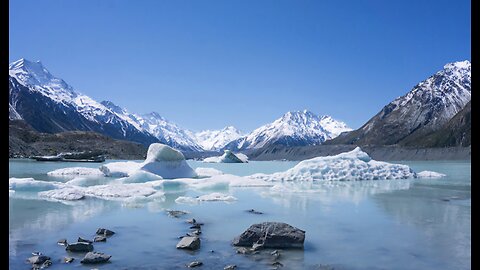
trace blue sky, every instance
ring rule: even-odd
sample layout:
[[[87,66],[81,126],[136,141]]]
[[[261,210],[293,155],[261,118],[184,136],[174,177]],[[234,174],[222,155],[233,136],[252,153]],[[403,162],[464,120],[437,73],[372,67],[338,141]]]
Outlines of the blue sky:
[[[9,60],[13,61],[23,57],[30,60],[40,60],[55,75],[62,78],[77,90],[99,101],[108,99],[136,114],[156,111],[168,119],[194,131],[221,128],[227,125],[233,125],[247,132],[279,117],[287,111],[308,109],[317,114],[328,114],[357,129],[390,101],[406,93],[416,84],[442,68],[448,62],[471,59],[471,1],[309,1],[261,0],[199,1],[189,0],[161,1],[19,0],[10,0],[9,13]]]

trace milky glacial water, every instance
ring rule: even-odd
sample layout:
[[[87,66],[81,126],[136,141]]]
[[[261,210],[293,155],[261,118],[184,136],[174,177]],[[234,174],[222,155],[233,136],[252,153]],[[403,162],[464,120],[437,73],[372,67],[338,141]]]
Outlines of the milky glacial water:
[[[72,202],[49,201],[38,198],[35,192],[16,192],[9,197],[9,269],[30,269],[25,260],[34,251],[40,251],[52,258],[53,263],[50,269],[186,269],[186,264],[194,260],[201,260],[204,264],[197,269],[220,269],[229,264],[236,264],[239,269],[271,269],[274,261],[268,249],[254,255],[237,254],[230,242],[252,224],[267,221],[285,222],[306,231],[305,248],[300,250],[283,250],[279,260],[285,269],[471,269],[471,161],[398,161],[418,172],[427,170],[445,173],[446,177],[434,179],[382,180],[352,182],[346,181],[303,183],[286,183],[284,189],[276,190],[269,187],[231,188],[220,186],[205,190],[167,189],[164,201],[156,201],[134,208],[125,206],[122,202],[90,198]],[[109,263],[94,266],[79,264],[85,253],[69,253],[55,242],[63,237],[73,243],[78,237],[93,238],[98,227],[110,228],[117,233],[104,243],[94,243],[95,250],[113,255]],[[37,180],[58,181],[58,178],[48,176],[47,172],[60,168],[80,166],[85,167],[99,167],[99,163],[76,163],[38,162],[30,160],[9,160],[10,177],[32,177]],[[258,173],[273,173],[291,168],[299,162],[266,161],[243,164],[216,164],[187,161],[193,167],[212,167],[227,173],[242,176]],[[179,237],[189,231],[188,217],[203,222],[200,251],[189,251],[175,249]],[[239,199],[232,202],[205,202],[197,204],[177,204],[174,200],[180,196],[197,196],[212,192],[227,193]],[[172,218],[165,213],[165,209],[185,210],[191,213],[179,218]],[[59,262],[65,256],[76,257],[75,261],[69,265]],[[244,211],[252,208],[265,213],[257,215]]]

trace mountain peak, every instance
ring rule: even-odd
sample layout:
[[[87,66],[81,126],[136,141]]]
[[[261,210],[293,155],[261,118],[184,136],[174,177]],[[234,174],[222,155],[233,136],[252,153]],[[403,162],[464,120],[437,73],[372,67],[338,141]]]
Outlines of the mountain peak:
[[[444,64],[444,69],[467,69],[467,70],[471,68],[471,62],[468,60],[463,60],[465,61],[460,61],[449,63],[448,62],[445,66]]]

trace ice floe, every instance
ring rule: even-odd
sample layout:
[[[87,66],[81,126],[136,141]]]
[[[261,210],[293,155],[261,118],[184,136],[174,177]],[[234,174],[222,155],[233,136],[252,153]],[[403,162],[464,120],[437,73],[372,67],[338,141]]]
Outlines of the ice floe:
[[[64,184],[60,182],[48,181],[42,181],[36,180],[33,178],[9,178],[9,190],[20,191],[38,191],[54,189],[65,186],[64,185]]]
[[[200,168],[196,168],[195,171],[197,173],[198,177],[209,177],[218,175],[222,175],[223,173],[222,171],[212,168],[208,168],[198,167]]]
[[[110,177],[127,177],[131,174],[139,169],[142,165],[142,163],[130,161],[125,161],[127,162],[113,162],[105,164],[101,166],[100,166],[99,170],[104,173],[105,176]]]
[[[63,168],[48,172],[47,175],[52,176],[102,176],[105,174],[98,168],[78,167],[70,167],[68,168]]]
[[[176,199],[175,202],[181,204],[197,204],[201,202],[210,201],[217,201],[232,202],[238,200],[235,197],[228,194],[219,193],[217,192],[216,192],[196,197],[181,196]]]
[[[418,173],[417,172],[417,177],[422,178],[438,178],[445,177],[446,175],[441,173],[430,171],[422,171]]]
[[[401,164],[395,164],[379,161],[372,160],[367,154],[358,147],[351,151],[332,156],[318,157],[302,161],[292,168],[284,172],[280,172],[271,174],[256,174],[249,176],[249,178],[258,179],[269,181],[305,181],[328,180],[332,181],[339,180],[369,180],[392,179],[400,179],[415,178],[416,174],[409,166]]]

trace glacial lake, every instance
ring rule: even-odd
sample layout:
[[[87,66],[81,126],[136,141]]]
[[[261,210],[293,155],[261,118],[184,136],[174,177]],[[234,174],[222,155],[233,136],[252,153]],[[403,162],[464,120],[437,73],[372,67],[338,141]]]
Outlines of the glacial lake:
[[[427,170],[447,174],[444,178],[395,180],[318,182],[310,183],[289,183],[282,192],[276,192],[270,187],[238,187],[214,186],[203,190],[173,187],[166,190],[164,199],[147,202],[143,205],[127,205],[120,201],[89,198],[77,201],[61,202],[39,198],[36,191],[9,192],[9,269],[31,269],[25,261],[36,250],[52,258],[50,269],[188,269],[185,265],[194,260],[202,261],[203,265],[194,269],[220,269],[229,264],[236,264],[238,269],[274,269],[271,249],[262,250],[257,254],[238,254],[230,242],[252,224],[267,221],[285,222],[307,232],[303,250],[283,250],[277,261],[284,265],[280,269],[471,269],[471,161],[396,161],[410,166],[416,172]],[[79,262],[85,253],[69,253],[56,241],[63,238],[74,243],[78,237],[92,239],[100,226],[117,232],[104,243],[94,243],[95,251],[112,255],[110,262],[98,265],[83,265]],[[63,181],[56,177],[47,176],[47,172],[61,168],[79,166],[97,168],[101,163],[60,163],[10,159],[8,176],[47,181]],[[252,162],[245,164],[216,164],[188,161],[192,168],[202,167],[215,168],[225,173],[242,176],[258,173],[270,173],[287,170],[299,162],[270,161]],[[190,231],[185,219],[194,218],[202,223],[201,248],[195,251],[175,249],[179,237]],[[195,204],[181,204],[174,201],[180,196],[195,197],[213,192],[225,193],[235,197],[235,201],[208,201]],[[183,210],[191,212],[179,218],[169,217],[164,209]],[[65,256],[74,257],[75,261],[71,265],[60,262]],[[260,215],[246,212],[249,208],[265,213]]]

